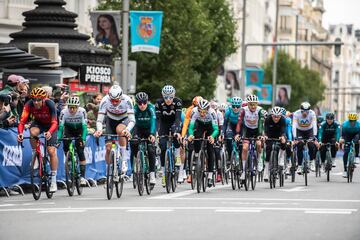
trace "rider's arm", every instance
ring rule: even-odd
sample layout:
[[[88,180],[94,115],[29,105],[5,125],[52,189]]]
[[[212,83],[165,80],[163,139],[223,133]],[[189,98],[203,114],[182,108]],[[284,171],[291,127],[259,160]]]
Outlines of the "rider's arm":
[[[58,126],[57,117],[57,113],[56,109],[55,104],[52,100],[48,99],[46,101],[45,99],[45,104],[48,106],[50,114],[51,122],[50,127],[48,131],[49,132],[52,134],[53,132],[57,130]]]
[[[219,133],[218,124],[217,118],[217,116],[216,112],[213,112],[212,114],[211,112],[212,124],[213,131],[211,135],[214,139]]]
[[[150,134],[154,136],[155,136],[156,132],[156,116],[155,109],[153,105],[151,105],[149,109],[151,115],[150,120]]]
[[[245,110],[243,109],[241,109],[239,114],[238,117],[238,121],[236,127],[236,134],[240,134],[241,130],[242,122],[245,114]]]
[[[292,129],[293,137],[295,140],[297,136],[296,131],[297,133],[298,121],[298,120],[295,115],[294,113],[293,123],[292,124]]]
[[[340,124],[336,122],[337,127],[336,128],[335,138],[338,143],[340,139]]]
[[[64,127],[65,121],[64,117],[65,109],[61,111],[59,119],[59,127],[57,137],[58,140],[62,138],[63,134]]]
[[[159,99],[158,99],[155,104],[155,108],[156,118],[157,119],[156,124],[156,131],[158,132],[160,128],[161,116],[161,112],[160,108],[161,104],[161,100]]]
[[[230,111],[229,109],[226,109],[224,119],[224,123],[222,129],[222,135],[225,135],[227,128],[229,119]]]
[[[175,123],[176,131],[179,132],[181,131],[180,128],[182,121],[181,122],[182,108],[182,103],[180,99],[178,99],[178,100],[175,104]]]
[[[129,121],[129,122],[126,128],[130,133],[131,131],[135,125],[135,121],[134,108],[132,103],[129,99],[127,106],[128,106],[127,113]]]
[[[191,114],[192,109],[194,108],[190,107],[186,110],[186,112],[185,117],[183,125],[181,134],[183,138],[184,136],[185,138],[185,136],[187,132],[188,126],[190,122]]]
[[[313,132],[314,136],[317,136],[317,130],[318,132],[317,125],[317,119],[315,114],[314,112],[312,119]]]
[[[30,105],[32,101],[33,100],[31,100],[27,102],[24,107],[20,120],[18,127],[18,133],[21,134],[23,133],[24,129],[24,127],[27,121],[30,114]]]
[[[322,142],[323,134],[324,129],[326,122],[325,122],[321,124],[319,129],[318,140],[320,142]]]
[[[259,119],[258,124],[258,134],[259,136],[263,135],[264,129],[264,115],[262,110],[260,110],[258,115]]]
[[[286,119],[286,125],[287,137],[289,141],[292,141],[292,126],[291,121],[290,119]]]
[[[194,136],[194,130],[196,119],[196,117],[194,113],[191,118],[188,131],[188,135],[190,136]]]
[[[85,142],[86,141],[86,137],[88,132],[87,127],[87,122],[88,122],[87,118],[87,114],[84,108],[82,118],[82,140]]]

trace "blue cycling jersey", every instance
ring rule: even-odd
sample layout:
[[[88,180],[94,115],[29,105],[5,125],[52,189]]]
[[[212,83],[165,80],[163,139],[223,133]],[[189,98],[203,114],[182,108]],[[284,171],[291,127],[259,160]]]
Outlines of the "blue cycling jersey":
[[[287,117],[285,118],[286,122],[286,136],[289,141],[292,141],[292,121],[290,117]]]
[[[351,127],[349,119],[342,124],[342,136],[345,140],[347,137],[351,137],[351,138],[358,134],[360,134],[360,122],[358,121],[356,121],[354,126],[352,126]]]
[[[236,113],[235,113],[231,107],[228,107],[225,112],[224,120],[223,131],[224,132],[226,132],[227,128],[230,125],[228,124],[236,125],[238,121],[238,118],[240,111]]]

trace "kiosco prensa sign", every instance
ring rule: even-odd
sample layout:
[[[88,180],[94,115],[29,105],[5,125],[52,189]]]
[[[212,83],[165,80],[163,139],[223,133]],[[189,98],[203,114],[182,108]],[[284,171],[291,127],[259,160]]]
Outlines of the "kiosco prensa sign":
[[[80,68],[80,82],[83,83],[111,83],[112,77],[112,70],[111,66],[105,65],[81,65]]]

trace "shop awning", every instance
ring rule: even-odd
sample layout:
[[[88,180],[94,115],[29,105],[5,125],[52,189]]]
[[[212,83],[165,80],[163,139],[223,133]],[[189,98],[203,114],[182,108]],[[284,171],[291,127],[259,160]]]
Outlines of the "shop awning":
[[[52,64],[56,63],[48,59],[34,55],[30,54],[15,47],[3,47],[5,48],[0,48],[0,68],[16,68],[33,67],[37,67]]]

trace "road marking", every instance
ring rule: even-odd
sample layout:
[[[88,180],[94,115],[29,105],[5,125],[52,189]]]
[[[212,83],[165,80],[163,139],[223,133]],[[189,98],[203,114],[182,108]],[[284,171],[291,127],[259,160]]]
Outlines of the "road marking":
[[[197,198],[170,198],[170,199],[175,200],[179,200],[200,201],[204,200],[209,201],[281,201],[302,202],[339,202],[356,203],[360,203],[360,200],[356,199],[291,199],[285,198],[287,199],[275,198],[215,198],[217,197],[212,198],[201,197]],[[150,198],[148,199],[152,199],[154,198]],[[162,199],[164,198],[159,198]]]
[[[79,213],[87,211],[84,209],[73,209],[69,210],[63,209],[65,210],[46,210],[38,211],[38,213]]]
[[[0,207],[4,207],[15,206],[15,204],[0,204]]]
[[[314,211],[305,211],[306,214],[352,214],[352,211],[321,211],[318,210]]]
[[[127,210],[127,212],[171,212],[175,210],[172,209],[131,209]]]
[[[74,200],[79,201],[95,200],[103,200],[107,198],[105,197],[86,197],[82,198],[74,198]]]
[[[20,208],[0,209],[0,212],[16,212],[33,211],[37,211],[40,213],[69,213],[73,212],[96,211],[101,211],[108,210],[112,211],[116,210],[133,212],[135,211],[139,212],[143,211],[179,211],[183,210],[198,211],[244,211],[289,211],[312,212],[337,212],[348,212],[352,213],[358,211],[358,209],[351,209],[329,208],[307,208],[287,207],[281,208],[283,207],[133,207],[129,206],[127,207],[94,207],[72,208]]]
[[[342,175],[344,173],[340,172],[336,172],[338,173],[331,173],[331,175],[338,176]]]
[[[217,213],[260,213],[261,211],[262,210],[254,209],[255,210],[249,209],[242,209],[244,210],[238,209],[219,209],[214,211]]]
[[[299,187],[296,187],[288,189],[277,189],[278,191],[291,192],[303,192],[308,191],[310,190],[306,188],[301,186],[297,186]]]
[[[193,194],[198,194],[196,190],[186,190],[186,191],[174,193],[152,197],[146,198],[149,199],[175,199],[175,198],[187,196]],[[215,190],[224,188],[229,187],[231,186],[229,185],[220,185],[215,187],[209,188],[208,187],[205,193],[210,192]]]

